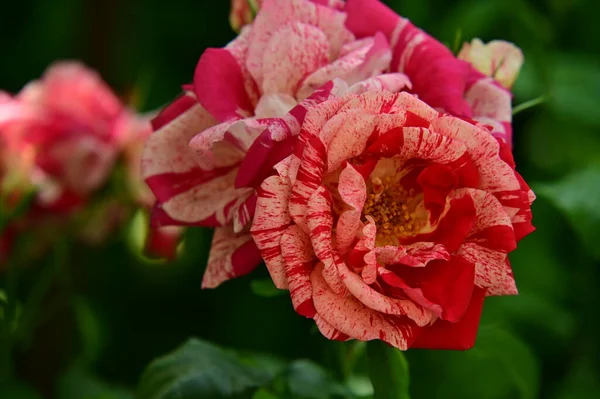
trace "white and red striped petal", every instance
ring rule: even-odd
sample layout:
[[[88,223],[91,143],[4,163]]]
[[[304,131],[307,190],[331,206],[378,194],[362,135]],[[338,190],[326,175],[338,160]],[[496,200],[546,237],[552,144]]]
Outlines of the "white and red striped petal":
[[[290,188],[287,179],[277,176],[271,176],[264,181],[257,193],[257,198],[256,209],[253,224],[251,228],[251,234],[266,264],[275,285],[279,288],[283,289],[288,287],[288,284],[285,273],[285,263],[282,255],[281,242],[281,238],[287,229],[291,224],[292,219],[287,211],[290,192]]]
[[[334,329],[352,338],[366,341],[376,339],[382,340],[402,350],[406,350],[416,337],[414,333],[417,327],[408,317],[382,314],[367,307],[352,296],[340,296],[332,291],[321,275],[322,267],[318,266],[312,272],[311,279],[313,290],[313,300],[318,316]]]
[[[300,314],[311,319],[316,313],[312,299],[311,273],[316,264],[314,253],[311,244],[310,237],[297,226],[290,226],[282,236],[281,241],[282,254],[285,264],[285,273],[294,309]]]
[[[260,254],[253,241],[249,233],[239,234],[234,233],[232,229],[228,227],[220,227],[215,229],[206,270],[202,282],[202,288],[215,288],[225,281],[230,279],[248,274],[260,263]]]

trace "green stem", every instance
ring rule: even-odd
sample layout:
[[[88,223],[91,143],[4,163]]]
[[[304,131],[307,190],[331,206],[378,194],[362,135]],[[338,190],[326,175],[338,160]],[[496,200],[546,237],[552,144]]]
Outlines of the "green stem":
[[[409,379],[408,364],[402,351],[392,347],[381,341],[376,340],[367,342],[367,355],[369,374],[373,386],[375,399],[409,399]]]
[[[543,95],[538,97],[520,104],[514,107],[513,110],[512,114],[513,116],[523,111],[543,103],[546,101],[546,97]]]
[[[6,304],[0,332],[0,381],[6,381],[11,379],[13,375],[13,346],[14,342],[13,329],[17,313],[17,298],[16,300],[19,276],[18,262],[15,261],[17,254],[11,254],[7,264],[8,270],[6,284]]]
[[[57,277],[65,280],[69,277],[66,274],[67,268],[68,246],[65,240],[61,240],[55,244],[53,258],[50,264],[45,265],[32,288],[28,296],[23,307],[17,331],[15,335],[26,346],[30,343],[36,329],[44,318],[40,317],[39,310],[41,305],[49,290],[57,279]]]

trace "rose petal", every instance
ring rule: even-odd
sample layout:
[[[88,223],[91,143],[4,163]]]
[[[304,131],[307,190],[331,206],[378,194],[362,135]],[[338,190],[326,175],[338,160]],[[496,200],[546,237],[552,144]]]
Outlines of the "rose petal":
[[[208,261],[202,284],[202,288],[215,288],[225,281],[229,279],[245,275],[251,272],[261,261],[260,254],[255,245],[250,234],[235,234],[230,227],[221,227],[215,229]]]

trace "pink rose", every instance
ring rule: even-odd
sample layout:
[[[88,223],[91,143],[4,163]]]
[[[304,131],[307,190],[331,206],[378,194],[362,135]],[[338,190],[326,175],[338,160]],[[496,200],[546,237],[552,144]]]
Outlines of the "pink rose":
[[[464,43],[458,55],[459,59],[469,62],[477,70],[487,76],[492,77],[500,83],[505,89],[510,89],[516,80],[524,60],[523,53],[518,47],[511,43],[505,41],[495,40],[485,44],[481,40],[476,38],[470,43]]]
[[[354,35],[343,25],[347,15],[338,9],[341,3],[335,1],[281,0],[265,0],[253,24],[246,26],[239,37],[223,49],[208,49],[201,57],[196,68],[193,84],[185,86],[186,93],[165,109],[153,122],[155,132],[148,141],[143,157],[143,171],[146,181],[158,199],[153,218],[154,226],[170,224],[211,226],[216,228],[203,287],[215,287],[226,279],[248,273],[260,262],[260,255],[248,231],[255,207],[255,184],[259,184],[265,173],[270,174],[272,165],[288,152],[294,140],[289,124],[297,124],[296,119],[302,117],[302,106],[298,104],[312,95],[317,88],[334,78],[341,78],[358,91],[372,86],[396,91],[411,83],[401,74],[382,74],[389,66],[391,55],[386,39],[380,34],[355,40]],[[239,167],[248,150],[264,131],[267,124],[274,128],[269,132],[279,136],[266,141],[280,143],[285,138],[290,139],[281,147],[282,153],[271,153],[272,164],[254,164],[238,175]],[[296,112],[282,118],[289,111],[297,106]]]
[[[300,136],[294,152],[275,166],[276,174],[265,179],[258,192],[257,205],[251,232],[277,287],[289,289],[294,307],[299,314],[314,319],[321,332],[330,339],[382,340],[403,350],[412,347],[452,349],[467,349],[474,344],[484,297],[488,295],[511,295],[517,292],[507,254],[516,248],[517,241],[532,231],[530,205],[535,196],[516,171],[509,146],[490,135],[488,130],[458,118],[438,112],[411,94],[369,90],[362,94],[347,94],[306,104],[306,114],[299,126]]]
[[[345,10],[348,16],[346,25],[358,38],[368,37],[380,31],[385,35],[393,49],[393,57],[390,70],[405,73],[412,83],[414,94],[431,106],[457,116],[471,118],[492,127],[493,134],[510,144],[512,140],[512,125],[511,93],[493,79],[486,76],[463,61],[456,58],[448,48],[398,15],[378,0],[347,0]]]
[[[36,185],[40,191],[39,205],[49,208],[67,210],[80,203],[92,192],[104,184],[113,165],[117,151],[114,134],[115,124],[124,111],[123,106],[98,75],[78,63],[56,63],[47,70],[41,80],[30,83],[10,101],[0,103],[0,130],[15,153],[32,153],[35,167],[39,174]]]

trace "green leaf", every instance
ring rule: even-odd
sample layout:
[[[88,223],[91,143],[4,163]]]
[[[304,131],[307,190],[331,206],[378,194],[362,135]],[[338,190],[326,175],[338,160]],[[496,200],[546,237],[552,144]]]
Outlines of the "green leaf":
[[[374,390],[374,399],[406,399],[410,398],[409,391],[409,370],[408,363],[402,351],[392,347],[381,341],[377,340],[367,342],[367,354],[369,373]]]
[[[82,296],[75,296],[72,301],[81,342],[81,349],[80,360],[86,364],[91,364],[100,356],[103,348],[104,327],[98,317],[92,305]]]
[[[598,110],[600,103],[598,96],[600,89],[600,64],[597,59],[570,54],[559,54],[552,59],[552,72],[551,93],[549,103],[556,114],[576,122],[596,127],[600,126],[600,114]]]
[[[600,382],[598,379],[598,370],[594,367],[593,362],[588,359],[582,358],[584,359],[577,359],[572,366],[564,382],[562,380],[555,398],[558,399],[570,399],[574,398],[581,399],[595,399],[600,397]]]
[[[408,353],[412,371],[411,392],[414,397],[436,397],[470,399],[502,399],[506,398],[517,399],[532,399],[538,397],[539,381],[538,364],[529,347],[510,333],[495,326],[481,326],[479,332],[475,347],[467,351],[412,351]]]
[[[600,258],[600,248],[597,244],[597,238],[600,234],[600,166],[594,165],[584,170],[576,172],[557,182],[533,185],[534,190],[537,194],[546,198],[562,211],[570,222],[573,228],[579,235],[589,252],[596,258]]]
[[[308,360],[301,359],[293,362],[288,366],[286,375],[287,377],[289,392],[295,397],[310,399],[315,399],[328,398],[332,395],[349,395],[348,389],[335,381],[329,373],[317,364]]]
[[[255,280],[251,281],[250,286],[253,293],[259,296],[266,297],[271,297],[280,296],[285,294],[288,292],[285,290],[281,290],[276,287],[270,278],[269,279]]]
[[[561,119],[554,114],[545,110],[545,104],[539,108],[544,110],[536,114],[528,124],[526,133],[523,137],[524,141],[523,146],[526,152],[527,159],[537,167],[555,176],[562,176],[566,173],[588,167],[591,163],[600,161],[600,138],[595,129],[583,127]]]
[[[226,397],[245,392],[252,388],[260,387],[268,383],[274,378],[276,370],[270,365],[265,367],[264,358],[259,357],[255,361],[248,355],[241,357],[233,352],[225,350],[210,343],[191,338],[183,345],[171,353],[152,362],[143,373],[138,389],[136,399],[193,399]]]

